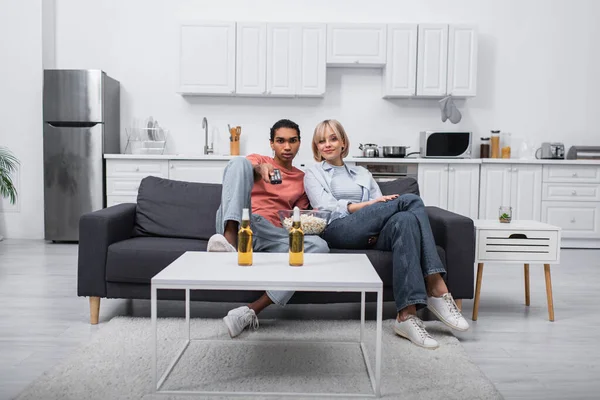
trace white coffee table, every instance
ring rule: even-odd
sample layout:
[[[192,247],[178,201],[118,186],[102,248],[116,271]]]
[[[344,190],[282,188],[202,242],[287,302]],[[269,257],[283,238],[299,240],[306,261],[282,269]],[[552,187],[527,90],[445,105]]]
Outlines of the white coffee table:
[[[330,397],[380,397],[383,288],[382,282],[365,254],[305,254],[304,267],[289,267],[288,253],[254,253],[253,266],[243,267],[237,265],[237,253],[186,252],[180,257],[151,279],[151,315],[153,334],[153,358],[152,365],[153,391],[163,394],[192,394],[237,396],[244,395],[264,395],[268,393],[246,392],[191,391],[160,390],[162,385],[191,342],[190,331],[190,290],[283,290],[339,292],[361,292],[361,318],[360,339],[356,343],[360,345],[373,390],[373,394],[323,393],[302,393],[303,396]],[[182,348],[162,376],[158,379],[157,362],[157,292],[161,289],[185,289],[185,298],[187,338]],[[373,375],[364,340],[365,314],[365,292],[377,292],[377,306],[375,370]],[[269,396],[299,395],[297,393],[282,392],[278,393],[269,392]],[[241,344],[245,341],[237,339]]]
[[[544,265],[549,320],[554,322],[554,314],[552,290],[550,264],[558,264],[560,259],[561,227],[531,220],[514,220],[509,223],[501,223],[497,220],[474,220],[476,231],[476,263],[478,264],[476,286],[472,320],[477,320],[484,262],[491,262],[519,264],[524,265],[525,298],[526,307],[530,305],[529,275],[529,263],[540,263]]]

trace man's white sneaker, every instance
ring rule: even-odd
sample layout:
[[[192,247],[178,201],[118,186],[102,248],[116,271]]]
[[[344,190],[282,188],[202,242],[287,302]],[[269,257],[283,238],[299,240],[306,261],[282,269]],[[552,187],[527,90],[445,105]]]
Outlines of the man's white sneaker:
[[[427,302],[427,308],[437,316],[437,318],[448,326],[459,331],[465,331],[469,328],[469,324],[462,315],[450,293],[446,293],[441,297],[428,297]]]
[[[439,343],[429,335],[425,328],[423,323],[417,316],[409,315],[407,319],[401,322],[396,319],[394,323],[394,330],[396,334],[408,339],[413,343],[418,346],[429,349],[434,349],[439,347]]]
[[[228,329],[230,336],[233,338],[239,335],[246,327],[250,325],[256,330],[259,326],[258,318],[253,310],[246,306],[242,306],[231,310],[228,313],[223,319]]]
[[[230,244],[224,236],[220,234],[213,234],[209,240],[207,246],[207,252],[235,252],[237,251],[234,246]]]

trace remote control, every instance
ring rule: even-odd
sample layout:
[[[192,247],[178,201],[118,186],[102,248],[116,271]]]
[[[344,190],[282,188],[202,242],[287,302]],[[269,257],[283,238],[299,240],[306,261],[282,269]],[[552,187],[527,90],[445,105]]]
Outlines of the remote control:
[[[282,179],[281,174],[279,169],[275,169],[273,170],[273,174],[271,177],[271,184],[280,184],[282,183]]]

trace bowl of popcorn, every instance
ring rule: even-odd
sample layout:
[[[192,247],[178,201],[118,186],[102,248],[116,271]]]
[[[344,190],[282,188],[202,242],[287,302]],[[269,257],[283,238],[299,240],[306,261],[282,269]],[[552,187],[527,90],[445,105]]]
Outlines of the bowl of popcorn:
[[[300,210],[300,218],[302,229],[305,235],[318,235],[322,233],[327,225],[331,214],[331,211],[321,210]],[[280,210],[278,213],[283,227],[289,231],[291,229],[293,220],[293,210]]]

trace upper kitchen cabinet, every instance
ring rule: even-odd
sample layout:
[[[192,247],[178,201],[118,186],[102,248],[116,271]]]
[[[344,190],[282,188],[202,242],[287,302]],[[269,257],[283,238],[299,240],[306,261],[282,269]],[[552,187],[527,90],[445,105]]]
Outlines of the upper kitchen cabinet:
[[[382,66],[386,64],[386,24],[327,24],[327,64],[331,66],[353,66],[363,67]]]
[[[448,25],[444,24],[427,24],[418,26],[418,45],[417,68],[417,96],[433,96],[438,97],[446,95],[447,91],[447,73],[448,51]]]
[[[326,88],[326,24],[302,24],[298,26],[299,34],[299,44],[300,48],[299,55],[300,59],[298,64],[301,71],[296,71],[297,82],[296,87],[296,92],[297,96],[307,97],[316,96],[324,96]]]
[[[236,79],[235,92],[239,95],[266,95],[266,63],[267,46],[266,35],[267,29],[265,23],[237,23],[236,66]]]
[[[383,93],[384,97],[395,97],[416,96],[417,43],[417,36],[418,28],[416,24],[397,24],[395,25],[388,25],[387,32],[387,61],[384,71],[384,89]]]
[[[447,93],[456,96],[475,96],[476,92],[478,41],[477,29],[473,26],[465,25],[450,25],[449,29],[448,56],[448,70]]]
[[[234,22],[195,22],[197,23],[181,24],[180,29],[180,54],[179,77],[179,93],[186,94],[230,95],[235,93],[235,70],[236,26]]]

